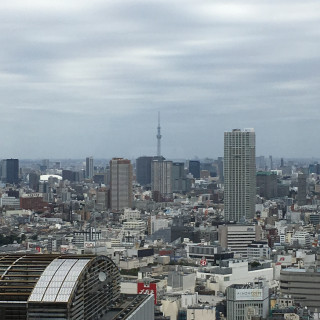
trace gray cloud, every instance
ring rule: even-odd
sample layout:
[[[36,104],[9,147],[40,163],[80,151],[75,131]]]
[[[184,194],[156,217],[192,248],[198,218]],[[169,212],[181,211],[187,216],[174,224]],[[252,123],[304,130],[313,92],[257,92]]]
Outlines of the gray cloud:
[[[316,1],[280,0],[195,1],[169,0],[96,1],[73,0],[65,1],[16,0],[0,4],[0,107],[1,113],[0,124],[4,138],[0,149],[3,157],[35,158],[40,157],[84,157],[91,154],[97,157],[125,156],[130,158],[145,154],[155,154],[157,111],[161,111],[163,134],[163,154],[168,157],[218,156],[223,154],[223,131],[238,127],[255,127],[257,134],[257,154],[291,157],[298,156],[320,156],[319,152],[314,149],[311,137],[317,132],[320,115],[319,107],[320,83],[320,3]]]

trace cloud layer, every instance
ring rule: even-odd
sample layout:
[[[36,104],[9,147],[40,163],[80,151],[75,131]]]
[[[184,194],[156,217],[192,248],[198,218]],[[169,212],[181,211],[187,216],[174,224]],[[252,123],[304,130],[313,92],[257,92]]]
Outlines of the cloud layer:
[[[140,155],[153,155],[156,151],[157,112],[161,111],[162,127],[162,148],[164,156],[170,158],[218,156],[223,155],[223,132],[235,128],[254,127],[257,134],[257,154],[291,157],[320,157],[320,152],[314,147],[320,119],[320,5],[319,1],[277,0],[237,0],[233,1],[179,0],[121,0],[15,1],[0,3],[0,126],[2,130],[1,157],[38,158],[72,158],[90,155],[109,158],[115,156],[136,157]]]

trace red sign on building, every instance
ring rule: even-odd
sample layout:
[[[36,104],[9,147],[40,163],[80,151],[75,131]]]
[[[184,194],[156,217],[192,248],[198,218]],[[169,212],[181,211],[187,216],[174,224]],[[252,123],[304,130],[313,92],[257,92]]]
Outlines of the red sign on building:
[[[157,287],[156,283],[150,283],[138,282],[137,285],[137,293],[140,294],[153,294],[154,296],[154,302],[156,305],[157,301]]]

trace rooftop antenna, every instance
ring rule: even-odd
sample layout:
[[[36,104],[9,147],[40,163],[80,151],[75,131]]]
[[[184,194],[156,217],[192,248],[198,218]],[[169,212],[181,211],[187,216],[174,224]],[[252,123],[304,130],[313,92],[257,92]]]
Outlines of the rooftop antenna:
[[[156,138],[157,136],[157,156],[160,157],[161,155],[161,136],[162,138],[161,134],[160,119],[160,112],[158,112],[158,121],[157,134]]]

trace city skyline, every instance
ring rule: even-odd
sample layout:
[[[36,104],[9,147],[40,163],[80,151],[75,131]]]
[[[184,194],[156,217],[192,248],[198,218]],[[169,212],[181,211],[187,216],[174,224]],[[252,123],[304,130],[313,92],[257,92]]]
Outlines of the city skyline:
[[[277,157],[320,157],[320,152],[313,147],[314,135],[317,131],[320,114],[318,103],[320,96],[319,65],[320,41],[320,3],[313,0],[302,1],[294,0],[268,1],[240,0],[223,3],[219,1],[175,1],[174,5],[168,1],[90,1],[76,0],[47,2],[32,0],[26,3],[18,0],[0,4],[0,44],[3,49],[0,55],[1,129],[5,136],[0,145],[0,158],[84,158],[89,154],[101,158],[117,156],[135,158],[141,155],[156,155],[157,113],[161,112],[162,155],[168,158],[214,157],[223,154],[223,132],[238,128],[255,127],[257,138],[257,154],[271,154]]]

